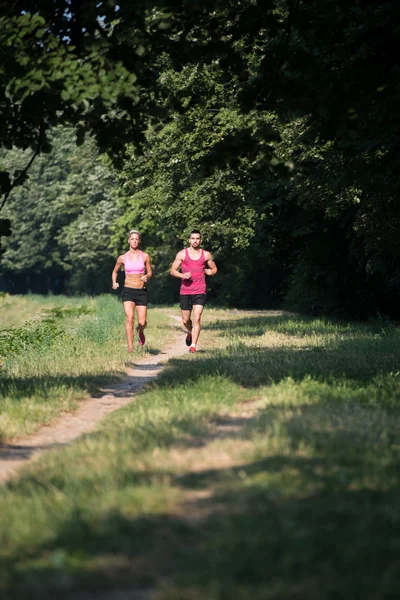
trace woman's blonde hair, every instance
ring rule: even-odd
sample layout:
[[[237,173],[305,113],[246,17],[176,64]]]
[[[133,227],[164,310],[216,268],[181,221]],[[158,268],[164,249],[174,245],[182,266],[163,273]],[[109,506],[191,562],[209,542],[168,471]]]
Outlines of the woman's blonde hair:
[[[133,229],[129,231],[128,242],[132,234],[136,233],[139,237],[139,241],[141,238],[140,232],[134,229]]]

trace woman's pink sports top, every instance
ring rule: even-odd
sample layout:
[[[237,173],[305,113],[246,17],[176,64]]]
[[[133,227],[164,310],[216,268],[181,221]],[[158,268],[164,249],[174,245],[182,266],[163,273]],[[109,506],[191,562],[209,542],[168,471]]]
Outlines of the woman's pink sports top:
[[[137,261],[132,261],[129,255],[129,251],[125,254],[124,269],[127,275],[139,274],[143,275],[145,272],[145,264],[142,255],[142,251],[140,251],[139,257]]]
[[[206,292],[205,274],[206,262],[204,255],[204,251],[202,249],[199,259],[195,260],[190,258],[187,247],[185,250],[185,257],[181,266],[181,272],[183,273],[191,271],[192,279],[182,279],[181,282],[180,294],[184,295],[201,294],[205,294]]]

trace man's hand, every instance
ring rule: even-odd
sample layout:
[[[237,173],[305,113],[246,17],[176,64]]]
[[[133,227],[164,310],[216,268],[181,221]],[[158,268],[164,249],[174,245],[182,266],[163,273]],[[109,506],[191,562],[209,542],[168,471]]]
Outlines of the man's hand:
[[[190,271],[188,272],[186,272],[182,274],[182,279],[191,279],[192,277],[192,275]]]
[[[119,284],[117,283],[113,283],[112,285],[112,289],[115,290],[119,288]]]

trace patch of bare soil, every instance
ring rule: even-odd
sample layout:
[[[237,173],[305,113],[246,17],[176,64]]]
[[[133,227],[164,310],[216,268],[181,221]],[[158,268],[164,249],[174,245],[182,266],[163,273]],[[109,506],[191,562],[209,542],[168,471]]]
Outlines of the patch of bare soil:
[[[171,327],[171,341],[158,355],[148,355],[132,363],[127,369],[127,375],[122,382],[102,389],[94,396],[82,403],[76,412],[62,415],[52,425],[41,428],[36,434],[15,440],[11,443],[0,444],[0,483],[7,481],[23,466],[35,459],[44,451],[69,444],[81,436],[94,430],[100,419],[134,400],[145,384],[155,379],[164,368],[170,358],[181,355],[187,352],[181,328]]]

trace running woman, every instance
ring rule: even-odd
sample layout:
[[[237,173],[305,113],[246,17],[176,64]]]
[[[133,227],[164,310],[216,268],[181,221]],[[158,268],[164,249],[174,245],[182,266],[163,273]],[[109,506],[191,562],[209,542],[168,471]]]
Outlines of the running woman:
[[[182,322],[187,331],[186,340],[186,345],[189,346],[189,352],[195,353],[201,327],[200,323],[202,314],[206,301],[206,288],[205,275],[214,276],[217,272],[217,267],[210,252],[201,248],[201,235],[200,231],[196,229],[191,231],[189,237],[189,247],[178,252],[172,265],[170,272],[171,276],[181,279],[180,298],[180,305],[182,316]]]
[[[144,330],[147,324],[147,315],[148,293],[146,286],[147,281],[152,275],[152,269],[149,255],[145,252],[139,249],[140,241],[140,233],[136,230],[130,230],[128,239],[129,247],[129,251],[118,257],[116,264],[112,273],[112,287],[114,290],[119,288],[117,281],[117,275],[120,268],[124,265],[125,275],[125,282],[121,294],[121,299],[123,303],[126,320],[125,328],[128,347],[128,352],[133,352],[134,322],[134,314],[136,309],[138,323],[137,328],[139,346],[145,345],[145,339]]]

